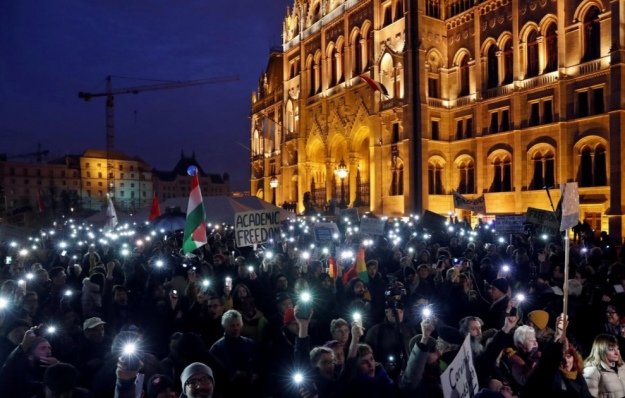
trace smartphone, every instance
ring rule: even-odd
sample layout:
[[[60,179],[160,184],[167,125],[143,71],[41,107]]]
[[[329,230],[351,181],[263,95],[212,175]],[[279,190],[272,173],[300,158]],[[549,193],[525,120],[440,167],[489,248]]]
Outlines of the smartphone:
[[[226,277],[225,280],[225,286],[230,289],[232,288],[232,278],[230,277]]]

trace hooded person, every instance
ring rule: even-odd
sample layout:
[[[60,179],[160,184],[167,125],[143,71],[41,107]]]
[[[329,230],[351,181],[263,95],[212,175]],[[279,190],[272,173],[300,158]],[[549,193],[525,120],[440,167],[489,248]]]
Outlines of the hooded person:
[[[489,328],[500,328],[503,323],[504,323],[509,300],[509,292],[510,286],[508,280],[504,278],[499,278],[492,281],[488,286],[488,292],[492,301],[487,313],[484,321],[486,326]]]
[[[43,379],[44,390],[46,398],[63,398],[67,397],[76,398],[85,398],[89,396],[89,392],[82,388],[77,388],[78,378],[79,372],[73,365],[65,363],[57,363],[47,368],[44,374]]]

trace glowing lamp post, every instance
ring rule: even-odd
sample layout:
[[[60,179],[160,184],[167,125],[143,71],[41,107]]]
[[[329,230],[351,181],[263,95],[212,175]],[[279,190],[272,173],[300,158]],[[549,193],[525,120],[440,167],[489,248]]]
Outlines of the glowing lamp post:
[[[274,175],[270,178],[269,184],[272,190],[272,204],[276,205],[276,190],[279,185],[279,183],[278,178]]]
[[[339,204],[340,208],[344,208],[346,207],[345,196],[344,179],[348,176],[349,172],[349,171],[343,159],[342,159],[339,164],[336,170],[335,171],[335,175],[339,178],[340,182],[341,196],[341,200]]]

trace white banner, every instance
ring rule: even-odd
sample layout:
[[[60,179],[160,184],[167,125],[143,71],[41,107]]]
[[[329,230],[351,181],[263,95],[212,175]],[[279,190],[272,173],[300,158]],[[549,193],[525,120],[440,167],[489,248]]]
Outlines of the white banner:
[[[237,247],[252,246],[256,244],[261,244],[267,241],[271,238],[278,239],[280,236],[280,210],[254,210],[256,211],[239,212],[235,214],[235,223],[234,221],[236,242]]]
[[[386,224],[386,220],[373,218],[369,217],[363,217],[360,221],[360,231],[362,234],[366,234],[374,236],[377,235],[384,235],[384,229]]]
[[[474,367],[470,342],[470,335],[467,335],[458,353],[452,362],[441,376],[441,381],[445,398],[457,398],[472,397],[478,393],[479,389],[477,374]]]
[[[577,225],[579,221],[580,206],[579,201],[578,185],[576,181],[571,183],[561,184],[562,204],[562,217],[560,227],[560,231],[564,231]]]

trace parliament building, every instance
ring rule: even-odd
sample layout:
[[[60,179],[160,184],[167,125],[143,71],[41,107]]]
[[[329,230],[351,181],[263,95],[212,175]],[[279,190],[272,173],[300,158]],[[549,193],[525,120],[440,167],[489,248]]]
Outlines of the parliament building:
[[[550,195],[555,203],[559,198],[558,184],[575,181],[579,184],[581,219],[587,219],[596,231],[607,231],[620,243],[625,235],[625,160],[625,2],[614,0],[295,0],[284,16],[282,46],[271,50],[267,66],[252,97],[251,128],[251,193],[276,204],[293,203],[300,212],[307,192],[316,207],[343,206],[390,216],[433,211],[442,214],[453,212],[453,190],[468,198],[485,197],[487,215],[525,213],[528,207],[552,209],[544,187],[554,187]]]

